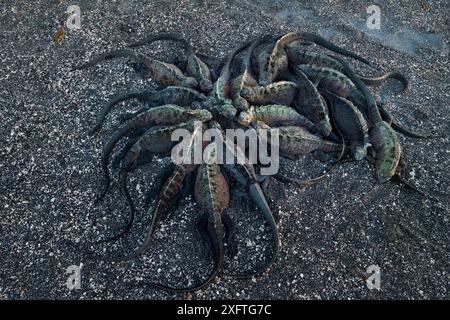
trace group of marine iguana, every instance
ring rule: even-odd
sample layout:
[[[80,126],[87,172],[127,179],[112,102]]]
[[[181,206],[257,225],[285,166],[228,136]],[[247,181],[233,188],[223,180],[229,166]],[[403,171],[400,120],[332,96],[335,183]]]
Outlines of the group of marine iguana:
[[[214,142],[219,147],[240,153],[246,159],[246,151],[223,138],[224,129],[252,129],[257,136],[270,136],[273,127],[277,129],[280,156],[295,160],[309,154],[322,161],[332,161],[331,170],[341,159],[367,160],[374,164],[377,180],[381,183],[400,177],[400,172],[404,165],[400,146],[396,131],[413,138],[428,138],[432,137],[413,132],[401,126],[368,89],[367,85],[379,85],[387,79],[397,79],[406,90],[408,82],[400,72],[390,72],[378,77],[365,77],[357,74],[339,54],[369,65],[367,60],[330,42],[322,37],[308,32],[293,32],[278,36],[266,35],[245,43],[232,50],[219,70],[213,69],[210,57],[196,52],[189,42],[178,33],[160,33],[130,45],[133,48],[159,41],[173,41],[183,44],[186,56],[175,63],[164,62],[128,49],[121,49],[103,54],[74,69],[81,70],[106,60],[124,57],[131,59],[137,72],[150,76],[158,88],[115,95],[101,110],[92,134],[98,133],[106,116],[115,105],[127,100],[138,99],[145,107],[134,114],[124,118],[102,149],[102,166],[105,177],[105,188],[96,200],[101,200],[109,189],[111,181],[109,171],[110,159],[116,146],[123,140],[128,139],[112,163],[112,168],[118,169],[120,185],[130,207],[128,222],[118,234],[99,242],[103,243],[118,240],[129,232],[134,220],[135,207],[127,186],[128,176],[133,170],[150,162],[155,155],[168,156],[177,142],[170,139],[173,131],[184,127],[192,133],[188,146],[194,148],[194,140],[207,129],[216,128],[219,138]],[[198,224],[198,229],[214,260],[213,270],[202,283],[186,288],[178,288],[156,283],[149,284],[167,291],[184,292],[198,290],[207,286],[221,272],[225,254],[231,258],[238,249],[233,238],[233,223],[227,213],[231,197],[241,197],[246,201],[252,201],[270,227],[273,246],[272,255],[264,265],[250,273],[230,276],[244,278],[260,275],[270,267],[277,257],[279,244],[277,225],[267,201],[265,192],[271,178],[290,183],[304,184],[316,182],[326,175],[304,181],[283,175],[265,176],[260,174],[261,164],[247,160],[242,163],[222,164],[212,161],[199,164],[191,163],[171,164],[159,173],[148,199],[154,199],[152,218],[144,242],[136,251],[124,257],[95,257],[107,261],[125,261],[137,258],[148,248],[163,213],[174,209],[179,200],[192,193],[203,215]],[[217,157],[217,148],[207,148],[210,141],[202,141],[208,160]]]

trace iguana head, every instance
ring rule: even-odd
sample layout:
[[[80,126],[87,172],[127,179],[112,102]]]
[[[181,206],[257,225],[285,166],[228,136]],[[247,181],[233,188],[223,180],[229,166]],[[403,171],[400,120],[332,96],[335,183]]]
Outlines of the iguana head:
[[[238,98],[234,99],[233,103],[238,110],[240,111],[244,111],[248,109],[249,109],[249,104],[247,100],[242,97],[236,97]]]
[[[202,92],[211,92],[213,88],[213,85],[211,81],[207,79],[200,80],[199,87]]]
[[[317,129],[324,137],[328,137],[330,134],[332,130],[332,128],[328,119],[325,119],[321,121],[317,124]]]
[[[240,94],[244,99],[249,100],[254,100],[255,96],[255,92],[252,88],[246,87],[245,87],[241,89]]]
[[[191,112],[191,113],[195,118],[195,119],[203,122],[208,121],[212,119],[212,115],[208,110],[202,109],[197,109],[189,111]]]
[[[358,161],[359,161],[365,158],[367,154],[367,150],[365,147],[361,146],[356,146],[352,149],[353,157],[354,159]]]
[[[238,121],[241,125],[245,126],[249,126],[253,120],[251,113],[244,111],[240,113],[238,117]]]
[[[185,79],[181,81],[181,86],[190,88],[194,88],[198,86],[198,83],[196,79],[191,77],[186,77]]]

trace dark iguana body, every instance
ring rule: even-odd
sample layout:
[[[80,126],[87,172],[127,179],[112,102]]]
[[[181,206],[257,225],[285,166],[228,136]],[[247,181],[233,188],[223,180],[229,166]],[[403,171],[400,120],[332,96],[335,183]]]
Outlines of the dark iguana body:
[[[73,69],[81,70],[94,65],[102,61],[122,57],[132,58],[145,65],[150,71],[154,80],[158,85],[167,86],[181,86],[193,88],[198,86],[197,80],[191,77],[186,77],[179,68],[172,64],[163,62],[155,59],[151,59],[141,54],[134,52],[130,50],[122,49],[120,50],[112,51],[99,56],[87,63],[76,67]]]
[[[137,47],[145,44],[149,44],[156,41],[163,40],[169,40],[181,42],[184,47],[186,54],[187,58],[186,71],[187,75],[197,80],[200,90],[207,93],[212,90],[211,73],[208,67],[194,52],[192,47],[188,41],[183,38],[180,34],[174,33],[161,33],[156,35],[153,35],[148,38],[129,45],[129,47]]]
[[[198,285],[187,288],[176,288],[154,283],[151,285],[164,290],[179,292],[187,292],[201,289],[209,284],[218,274],[222,267],[224,259],[224,238],[226,234],[224,223],[226,225],[225,211],[229,204],[230,196],[227,182],[220,169],[219,164],[204,164],[199,167],[196,179],[194,193],[195,198],[204,215],[200,224],[201,231],[208,240],[214,262],[214,266],[212,271],[205,281]],[[213,157],[213,154],[209,154],[208,157]]]
[[[230,93],[230,89],[229,84],[231,73],[231,68],[230,70],[231,63],[236,55],[250,45],[252,43],[248,42],[240,46],[239,46],[232,50],[227,59],[225,64],[222,69],[219,77],[213,86],[213,94],[217,102],[215,102],[213,108],[222,116],[230,120],[234,120],[237,113],[237,109],[233,106],[232,101],[229,97]]]
[[[110,155],[116,145],[123,136],[137,129],[158,125],[167,125],[178,124],[193,119],[197,119],[201,121],[206,121],[211,119],[211,114],[205,110],[193,110],[185,109],[175,105],[166,105],[158,107],[152,108],[138,115],[132,119],[126,122],[124,126],[114,132],[113,136],[103,148],[102,157],[102,167],[105,177],[105,188],[98,199],[100,199],[105,195],[109,188],[110,182],[108,164]]]
[[[161,188],[157,189],[158,195],[154,207],[152,219],[147,231],[144,241],[138,249],[133,253],[125,257],[121,257],[110,259],[104,259],[110,261],[124,261],[133,259],[139,257],[149,246],[158,223],[162,215],[174,200],[175,195],[179,193],[183,186],[183,183],[187,176],[193,173],[198,166],[199,165],[193,164],[192,158],[187,162],[188,157],[192,157],[195,144],[195,142],[203,130],[203,126],[193,126],[192,134],[187,146],[188,150],[192,151],[184,156],[184,160],[178,165],[174,166],[173,171],[169,174]],[[137,160],[134,155],[134,152],[129,152],[128,156],[122,162],[122,167],[129,170],[135,166]]]
[[[97,118],[95,127],[91,131],[92,134],[98,131],[101,127],[104,119],[114,105],[126,100],[135,99],[139,99],[140,101],[148,103],[148,107],[152,107],[171,104],[182,106],[190,106],[195,101],[202,100],[206,97],[194,89],[176,86],[170,86],[158,91],[152,90],[137,91],[120,94],[115,96],[104,105]]]
[[[284,105],[264,105],[260,106],[254,106],[245,112],[242,112],[239,116],[238,121],[243,125],[250,125],[250,123],[257,121],[262,121],[268,125],[272,127],[285,126],[302,126],[310,131],[314,131],[315,127],[313,123],[301,115],[292,108]]]
[[[246,87],[241,90],[241,96],[245,98],[249,103],[259,105],[273,104],[290,105],[294,98],[296,92],[297,86],[294,82],[286,81],[280,81],[278,82],[272,83],[266,86],[261,86],[250,88]]]
[[[296,83],[298,88],[298,92],[294,102],[295,109],[300,113],[312,121],[317,127],[317,132],[324,137],[328,137],[332,130],[327,106],[324,100],[315,86],[302,71],[297,68],[293,68],[297,79]]]
[[[342,73],[345,73],[345,69],[339,61],[326,54],[311,51],[304,48],[301,43],[292,43],[284,48],[285,49],[289,58],[289,62],[294,65],[304,64],[320,68],[323,67],[334,69]],[[379,85],[388,79],[395,79],[402,83],[403,88],[400,90],[403,91],[408,88],[408,81],[400,72],[393,71],[380,76],[372,77],[366,77],[359,75],[358,76],[366,85]]]
[[[235,164],[225,164],[223,166],[228,175],[233,177],[236,181],[240,190],[242,191],[247,190],[252,200],[263,215],[264,220],[268,223],[271,233],[273,239],[272,256],[267,263],[253,272],[241,275],[233,275],[234,277],[245,278],[261,274],[269,268],[275,260],[278,255],[279,247],[278,229],[271,210],[264,195],[255,172],[253,164],[247,159],[243,151],[228,140],[224,140],[222,135],[220,140],[224,142],[225,148],[235,154]],[[215,128],[220,130],[220,127],[216,124],[212,124]],[[241,158],[242,162],[237,161]]]
[[[172,173],[165,182],[160,191],[155,202],[155,205],[151,222],[147,230],[146,236],[143,242],[137,250],[131,254],[124,257],[120,257],[105,259],[107,261],[128,261],[139,257],[143,253],[145,252],[150,245],[154,233],[163,213],[169,208],[171,203],[174,199],[175,195],[181,190],[184,181],[188,174],[192,173],[196,167],[195,165],[186,165],[182,166],[176,166]]]
[[[401,151],[398,139],[394,131],[389,124],[383,120],[376,102],[375,99],[370,91],[358,77],[345,61],[336,57],[334,58],[337,59],[342,63],[345,73],[363,95],[366,102],[368,118],[371,124],[371,127],[369,133],[370,141],[376,153],[376,161],[375,166],[377,179],[381,183],[388,181],[395,175],[401,156]]]
[[[375,159],[376,159],[375,165],[376,175],[379,182],[382,183],[389,181],[396,173],[397,167],[399,163],[401,154],[401,149],[396,135],[392,128],[385,122],[381,121],[372,125],[370,132],[370,140],[376,153]]]
[[[313,81],[319,81],[321,86],[325,88],[329,91],[341,97],[347,98],[352,97],[350,98],[360,105],[365,104],[364,96],[362,94],[356,87],[354,83],[344,74],[336,70],[330,68],[322,67],[320,68],[307,65],[299,65],[297,68],[301,71]]]
[[[122,232],[117,235],[102,242],[113,241],[119,238],[127,232],[129,231],[133,222],[135,209],[127,187],[127,176],[129,171],[137,167],[145,164],[149,162],[154,154],[164,155],[168,155],[177,142],[171,140],[172,134],[175,129],[186,127],[186,124],[179,124],[174,126],[156,126],[149,129],[134,143],[125,155],[122,161],[122,166],[119,174],[120,178],[120,185],[129,205],[130,211],[128,222]]]
[[[180,128],[188,127],[185,123],[169,126],[158,126],[152,127],[143,133],[126,154],[122,161],[122,167],[130,168],[134,168],[143,164],[143,161],[147,161],[147,156],[150,154],[154,154],[167,155],[177,142],[171,140],[173,130]]]
[[[286,45],[294,41],[300,40],[312,42],[323,47],[331,50],[354,58],[368,64],[368,61],[351,52],[337,46],[331,43],[322,37],[306,32],[291,32],[281,37],[276,43],[270,55],[267,60],[267,62],[259,71],[259,85],[266,85],[277,79],[280,74],[287,70],[288,66],[288,57],[285,50]]]
[[[275,129],[279,131],[279,144],[280,154],[293,159],[306,155],[316,150],[321,151],[326,153],[331,152],[339,152],[343,149],[341,145],[325,140],[312,134],[302,127],[290,126],[285,127],[280,127]],[[272,129],[268,126],[258,121],[258,131],[267,129],[269,134],[266,136],[270,137]]]
[[[249,106],[248,102],[240,95],[241,90],[245,87],[254,87],[258,85],[251,72],[251,58],[255,48],[269,39],[270,37],[266,36],[258,39],[253,42],[247,50],[243,60],[241,74],[235,78],[232,82],[232,90],[233,103],[239,111],[248,110]]]
[[[326,95],[330,102],[330,109],[335,127],[342,133],[345,139],[349,144],[351,148],[354,160],[361,160],[366,157],[367,151],[367,147],[369,144],[368,127],[366,121],[360,111],[349,101],[344,98],[335,95],[330,93]]]
[[[271,258],[261,267],[252,272],[238,275],[236,274],[229,275],[238,278],[246,278],[258,275],[263,273],[271,266],[278,256],[279,246],[278,229],[274,217],[259,183],[258,183],[252,166],[247,164],[241,165],[234,164],[225,165],[225,169],[228,175],[232,177],[237,181],[238,187],[249,193],[250,197],[260,211],[262,212],[264,220],[268,223],[271,231],[271,235],[273,239],[272,252]]]

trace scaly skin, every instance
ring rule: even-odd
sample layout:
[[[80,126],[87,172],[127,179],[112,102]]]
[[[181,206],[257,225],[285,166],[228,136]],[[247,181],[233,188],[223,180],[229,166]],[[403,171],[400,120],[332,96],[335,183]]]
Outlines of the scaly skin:
[[[381,183],[389,181],[396,173],[397,167],[400,161],[401,151],[397,136],[393,130],[386,122],[382,121],[374,124],[370,130],[370,135],[371,141],[376,153],[376,158],[375,167],[377,180]]]
[[[213,89],[214,96],[220,101],[229,103],[228,93],[229,89],[228,83],[230,79],[231,71],[230,69],[231,63],[235,56],[246,47],[246,45],[242,45],[232,50],[227,59],[222,69],[219,77],[215,83]]]
[[[321,138],[312,134],[302,127],[289,126],[287,127],[281,127],[277,128],[279,131],[279,142],[280,154],[286,157],[293,159],[306,155],[316,150],[327,152],[339,152],[342,150],[342,146],[338,144],[324,140]],[[265,129],[269,129],[270,127],[261,122],[257,122],[257,128],[258,132]],[[268,135],[270,138],[270,130]]]
[[[265,86],[273,82],[279,74],[287,70],[288,64],[288,58],[284,49],[284,45],[292,41],[298,37],[292,33],[286,35],[281,37],[276,43],[270,54],[266,54],[262,53],[260,57],[260,61],[261,61],[259,69],[259,81],[258,81],[261,86]]]
[[[167,63],[156,60],[151,60],[140,54],[141,61],[145,61],[144,63],[150,70],[156,83],[163,86],[181,86],[185,87],[194,88],[198,86],[197,80],[193,79],[195,78],[185,76],[179,68],[172,64]]]
[[[356,87],[354,83],[344,74],[336,70],[329,68],[320,68],[307,65],[299,65],[297,68],[305,74],[309,78],[313,81],[320,81],[320,85],[324,87],[329,91],[341,97],[347,98],[352,96],[352,99],[356,99],[357,104],[364,104],[365,102],[364,98],[360,91]]]
[[[247,126],[256,121],[262,121],[268,125],[272,127],[285,126],[300,126],[304,127],[310,131],[314,131],[315,129],[314,124],[310,121],[298,113],[292,108],[284,105],[283,105],[265,105],[261,106],[255,106],[251,107],[247,112],[243,112],[239,115],[238,120],[241,125]]]
[[[211,92],[213,87],[211,79],[211,72],[208,66],[198,57],[195,54],[191,53],[188,58],[186,69],[186,73],[197,80],[199,84],[200,91],[207,93]]]
[[[232,81],[232,86],[231,90],[233,98],[233,104],[239,111],[243,111],[249,109],[249,105],[247,101],[240,94],[241,90],[245,87],[254,87],[258,85],[257,81],[254,78],[251,73],[251,58],[255,48],[265,42],[269,40],[270,36],[264,36],[254,41],[248,49],[245,55],[242,66],[242,73],[238,76]]]
[[[296,65],[301,64],[305,64],[317,67],[324,67],[334,69],[345,74],[344,68],[340,62],[326,54],[311,51],[303,48],[301,44],[293,43],[285,47],[290,63]],[[372,86],[380,85],[388,79],[397,79],[403,86],[400,92],[402,92],[408,88],[409,83],[405,76],[398,72],[394,71],[380,76],[372,77],[367,77],[359,75],[357,76],[367,85],[374,85]]]
[[[123,101],[133,99],[137,99],[141,101],[145,101],[149,99],[149,97],[157,91],[151,90],[143,90],[145,91],[128,92],[124,94],[120,94],[116,95],[109,100],[103,107],[97,117],[95,126],[90,132],[91,136],[97,132],[101,129],[103,122],[106,116],[112,108],[115,105]]]
[[[300,65],[296,68],[314,81],[319,82],[319,88],[329,91],[339,96],[347,99],[357,106],[360,111],[367,117],[367,104],[364,95],[354,83],[346,74],[331,68],[321,68],[308,65]],[[357,75],[354,74],[363,85],[364,85]]]
[[[154,154],[167,155],[177,143],[176,141],[171,141],[172,132],[179,128],[187,128],[187,123],[181,123],[181,124],[166,126],[156,126],[150,128],[142,134],[126,154],[122,161],[122,168],[133,169],[142,164],[142,159],[144,162],[149,154]]]
[[[175,104],[181,106],[187,106],[191,105],[194,101],[201,100],[199,101],[205,100],[206,97],[204,95],[193,89],[184,87],[176,86],[169,86],[161,90],[157,91],[149,97],[148,101],[151,106],[155,106],[165,104]]]
[[[232,274],[229,276],[242,279],[259,275],[263,273],[271,266],[278,256],[279,246],[278,229],[274,217],[259,183],[256,181],[256,177],[253,168],[250,164],[245,164],[243,165],[226,165],[226,169],[228,173],[238,180],[238,183],[247,188],[251,198],[257,207],[262,213],[264,219],[269,225],[273,239],[272,254],[271,258],[261,267],[252,272],[240,275]]]
[[[194,88],[198,86],[197,80],[191,77],[186,77],[179,68],[172,64],[149,58],[144,55],[129,50],[123,49],[106,53],[99,56],[87,63],[76,67],[73,69],[80,70],[92,66],[102,61],[122,57],[132,58],[145,65],[151,72],[154,80],[158,85],[167,86],[180,86]]]
[[[186,177],[197,169],[198,165],[193,164],[192,158],[190,162],[186,161],[188,156],[192,157],[194,149],[196,140],[201,134],[203,130],[202,126],[194,126],[189,143],[186,147],[191,150],[191,154],[187,155],[185,160],[181,164],[176,166],[170,175],[164,183],[158,194],[155,204],[152,220],[147,230],[146,236],[144,241],[136,251],[129,255],[124,257],[107,258],[102,260],[109,261],[128,261],[139,257],[149,246],[162,214],[170,205],[174,197],[181,189],[184,181]],[[122,166],[128,169],[137,166],[129,160],[124,160]]]
[[[336,60],[332,58],[325,54],[312,51],[304,48],[301,43],[294,42],[284,47],[288,56],[289,62],[293,65],[305,64],[317,67],[326,67],[334,69],[338,71],[342,72],[342,65]]]
[[[272,251],[273,251],[271,259],[264,265],[253,272],[241,275],[232,275],[233,277],[240,278],[246,278],[258,275],[263,273],[271,266],[278,256],[279,246],[278,229],[272,213],[264,194],[259,184],[254,168],[253,164],[250,163],[245,154],[240,148],[229,141],[224,139],[221,135],[221,141],[225,143],[225,148],[235,154],[239,158],[244,160],[242,164],[239,163],[223,165],[224,169],[236,179],[238,184],[240,184],[242,188],[248,188],[251,199],[262,213],[264,219],[269,225],[274,242],[273,243]],[[220,126],[213,124],[213,127],[220,130]]]
[[[369,145],[368,126],[362,114],[350,101],[330,93],[325,94],[330,101],[330,109],[334,125],[343,135],[346,141],[348,141],[350,145],[354,159],[359,161],[365,158],[367,154],[367,146]]]
[[[214,267],[207,279],[200,284],[192,287],[184,288],[176,288],[154,283],[152,285],[160,289],[176,292],[189,292],[199,290],[203,288],[213,281],[220,271],[223,265],[224,257],[224,245],[223,240],[225,236],[225,230],[223,220],[224,212],[229,205],[230,196],[227,182],[225,178],[221,173],[219,164],[204,164],[199,167],[196,179],[194,193],[196,201],[204,214],[203,218],[206,223],[205,231],[210,243],[210,247],[214,262]],[[208,156],[210,158],[215,156],[212,150]]]
[[[345,74],[344,78],[345,77],[351,82],[356,89],[356,92],[352,88],[353,93],[352,93],[347,97],[354,99],[356,98],[361,99],[354,94],[359,91],[358,95],[362,95],[364,99],[358,102],[351,100],[357,105],[363,105],[367,106],[367,112],[369,121],[374,124],[383,121],[381,116],[377,105],[375,99],[370,91],[360,78],[358,76],[344,60],[340,58],[335,56],[330,56],[338,61],[342,64],[343,72],[340,74]],[[342,96],[335,92],[332,92],[340,96]]]
[[[331,43],[322,37],[306,32],[291,32],[281,37],[276,43],[268,59],[266,64],[262,66],[259,71],[259,85],[267,85],[277,79],[280,74],[287,70],[288,66],[288,57],[285,50],[285,46],[293,41],[304,40],[309,41],[331,50],[354,58],[368,64],[368,61],[350,52]]]
[[[267,69],[269,64],[269,60],[271,55],[270,52],[272,51],[266,51],[270,48],[266,48],[266,50],[265,50],[260,51],[257,57],[257,63],[256,63],[258,75],[258,85],[259,83],[260,85],[264,84],[266,85],[270,83],[266,80],[264,80],[260,81],[259,79],[261,79],[261,74],[267,74]],[[280,62],[283,63],[283,61]]]
[[[314,85],[302,71],[297,68],[293,68],[297,79],[298,93],[294,105],[297,111],[304,115],[308,118],[317,126],[317,130],[320,135],[324,137],[328,137],[332,131],[332,127],[329,118],[327,106],[317,89]]]
[[[129,92],[115,96],[104,105],[97,118],[95,127],[89,132],[93,134],[99,131],[106,116],[114,105],[126,100],[135,99],[139,99],[140,101],[148,103],[150,107],[160,106],[162,105],[173,104],[181,106],[190,106],[195,101],[200,100],[204,100],[205,96],[194,89],[176,86],[170,86],[158,91],[152,90],[137,91],[135,92]]]
[[[268,204],[260,185],[256,180],[252,166],[250,171],[248,164],[240,165],[234,164],[224,165],[224,167],[228,175],[233,177],[240,188],[247,190],[253,202],[262,213],[264,219],[269,225],[271,231],[271,235],[273,239],[272,252],[271,258],[262,266],[251,272],[243,274],[226,274],[226,275],[241,279],[248,278],[262,274],[272,265],[278,256],[279,246],[278,229],[272,212]]]
[[[129,45],[129,47],[137,47],[145,44],[149,44],[156,41],[163,40],[169,40],[181,42],[184,47],[186,53],[187,59],[186,71],[187,75],[197,80],[199,87],[201,91],[207,93],[211,91],[212,89],[211,73],[208,67],[194,52],[192,47],[188,41],[183,38],[180,34],[174,33],[162,33],[150,36],[149,38],[145,39]]]
[[[257,105],[275,104],[288,105],[292,103],[297,89],[297,85],[293,82],[287,81],[280,81],[278,82],[272,83],[266,86],[262,87],[261,86],[252,88],[246,87],[241,90],[241,96],[245,98],[249,103]]]
[[[150,242],[150,240],[154,233],[157,225],[160,219],[161,215],[169,206],[174,196],[181,188],[182,184],[184,180],[187,175],[195,170],[199,166],[195,165],[185,165],[187,164],[177,166],[171,175],[166,181],[163,186],[159,194],[155,204],[154,213],[151,224],[149,228],[147,239],[143,244],[142,249],[135,252],[138,254],[144,252]]]
[[[379,113],[383,121],[387,122],[394,130],[406,136],[417,139],[421,139],[436,138],[437,136],[430,135],[426,135],[415,132],[405,128],[400,125],[381,104],[376,104]],[[357,106],[359,110],[363,115],[365,119],[368,119],[368,105],[365,99],[360,90],[356,88],[358,90],[352,90],[352,93],[346,98]],[[367,79],[369,79],[371,83],[375,83],[372,81],[378,81],[375,79],[385,79],[390,78],[390,75],[394,74],[397,72],[392,72],[378,78],[366,78],[353,74],[353,78],[357,76],[360,80],[360,87],[364,86]],[[399,77],[392,77],[402,82],[403,86],[402,91],[406,89],[408,85],[408,81],[404,77],[403,75],[399,74]],[[329,57],[340,64],[342,72],[346,74],[346,68],[342,64],[341,60],[338,61],[339,58],[335,57],[334,58]],[[378,119],[377,112],[372,112],[372,117],[376,116]],[[371,100],[375,103],[375,100],[372,98],[368,98]],[[368,126],[372,125],[369,121]],[[368,96],[372,94],[367,93]]]
[[[216,99],[218,103],[213,106],[218,113],[226,118],[233,121],[237,113],[237,109],[233,106],[232,101],[228,98],[229,94],[229,84],[231,73],[230,67],[233,60],[236,55],[250,45],[252,44],[248,42],[234,49],[229,55],[223,68],[222,69],[219,77],[213,86],[213,95]]]
[[[129,231],[132,225],[134,219],[135,209],[127,187],[127,177],[129,172],[138,166],[143,165],[149,162],[153,154],[167,155],[172,149],[177,142],[171,140],[172,132],[179,128],[187,128],[191,127],[191,123],[187,124],[183,123],[172,126],[158,126],[152,127],[139,137],[135,143],[131,147],[125,155],[122,161],[121,169],[119,174],[120,178],[120,186],[126,198],[130,208],[128,221],[124,229],[118,234],[101,242],[107,242],[117,240]]]
[[[380,183],[386,182],[394,176],[401,157],[401,148],[397,137],[390,125],[383,120],[376,102],[375,99],[370,91],[358,77],[346,62],[334,56],[343,65],[345,73],[363,95],[367,104],[367,110],[368,118],[372,125],[369,132],[370,141],[374,148],[376,153],[376,161],[375,165],[377,178]]]
[[[196,119],[200,121],[209,121],[213,116],[206,110],[193,110],[185,109],[175,105],[165,105],[158,107],[152,108],[144,112],[139,114],[130,120],[126,122],[124,126],[114,132],[113,136],[103,148],[102,157],[102,168],[104,172],[105,180],[105,186],[104,190],[100,195],[97,201],[101,200],[109,189],[110,183],[110,179],[108,165],[110,156],[115,146],[120,140],[124,136],[129,133],[140,128],[158,125],[169,125],[182,123],[192,119]]]

